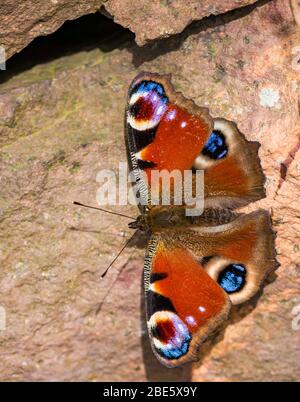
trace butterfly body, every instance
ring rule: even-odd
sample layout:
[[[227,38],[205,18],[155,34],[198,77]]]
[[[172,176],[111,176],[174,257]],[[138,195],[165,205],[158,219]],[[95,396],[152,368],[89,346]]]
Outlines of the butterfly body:
[[[227,320],[232,305],[245,302],[255,295],[269,273],[277,268],[274,247],[274,238],[268,212],[260,210],[247,215],[235,213],[234,209],[264,197],[264,178],[257,154],[259,145],[255,142],[250,142],[240,133],[235,124],[223,119],[213,119],[206,108],[201,108],[174,91],[168,77],[143,72],[132,83],[129,90],[125,116],[125,135],[129,164],[134,174],[140,200],[141,215],[129,227],[149,232],[150,239],[145,259],[145,289],[148,331],[154,353],[163,364],[169,367],[175,367],[190,361],[197,360],[198,350],[202,343]],[[155,187],[150,179],[155,172],[176,170],[182,173],[189,171],[193,173],[191,193],[196,194],[198,181],[197,170],[204,170],[204,210],[200,215],[190,216],[187,212],[187,204],[177,205],[174,201],[175,182],[170,182],[171,197],[169,205],[153,205],[151,196],[153,192],[161,194],[164,186],[161,182]]]
[[[209,225],[211,226],[224,224],[229,222],[236,218],[238,214],[231,210],[227,209],[218,209],[206,208],[200,216],[187,216],[184,209],[180,207],[152,206],[154,207],[147,207],[143,213],[137,217],[136,221],[129,223],[129,227],[133,229],[139,229],[144,232],[155,233],[170,229],[179,230],[184,230],[189,227],[194,226],[205,226]]]

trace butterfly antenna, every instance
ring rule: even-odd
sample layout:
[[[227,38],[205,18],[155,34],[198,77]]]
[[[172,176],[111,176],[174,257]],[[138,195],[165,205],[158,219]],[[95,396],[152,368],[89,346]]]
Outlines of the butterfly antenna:
[[[101,208],[88,205],[75,201],[73,201],[73,204],[76,205],[88,208],[97,210],[108,213],[110,214],[119,216],[133,220],[135,220],[136,219],[132,217],[127,215],[123,214],[108,210]]]
[[[135,231],[134,233],[126,242],[116,256],[109,265],[106,269],[101,275],[101,278],[104,278],[111,267],[121,254],[124,250],[127,247],[134,237],[136,233]]]
[[[123,270],[126,266],[126,264],[124,264],[118,272],[118,273],[116,277],[112,282],[107,290],[107,291],[103,299],[102,300],[99,304],[96,310],[96,315],[100,312],[105,301],[107,297],[110,293],[110,291],[113,287],[115,283],[119,277]],[[136,231],[125,244],[122,248],[118,254],[110,264],[108,268],[105,270],[101,276],[101,278],[104,278],[107,273],[109,269],[120,255],[125,248],[127,247],[130,242],[134,237],[136,233]]]

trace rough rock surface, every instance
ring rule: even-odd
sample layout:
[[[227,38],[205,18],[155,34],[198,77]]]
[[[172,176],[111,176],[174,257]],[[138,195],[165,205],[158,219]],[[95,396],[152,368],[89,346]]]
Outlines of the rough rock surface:
[[[299,320],[294,316],[300,304],[300,184],[299,66],[296,62],[299,58],[300,34],[287,0],[277,0],[258,7],[249,14],[192,26],[181,34],[141,48],[131,40],[111,46],[110,51],[100,46],[59,58],[12,75],[0,87],[0,184],[0,305],[6,309],[6,330],[0,330],[0,380],[89,380],[126,381],[133,380],[234,381],[299,380],[300,360],[300,337]],[[208,106],[213,115],[236,121],[247,138],[261,142],[260,156],[267,179],[267,198],[251,208],[263,207],[270,210],[277,233],[276,245],[281,266],[277,272],[277,278],[271,278],[260,297],[234,310],[228,325],[219,336],[203,347],[200,363],[173,370],[162,367],[151,354],[145,329],[142,285],[143,245],[141,240],[126,250],[103,281],[99,277],[130,233],[126,220],[73,206],[73,199],[95,205],[98,185],[95,177],[100,169],[117,169],[120,161],[126,161],[123,139],[123,112],[128,84],[140,69],[172,74],[175,87],[200,105]],[[118,211],[137,215],[135,207],[117,207]]]
[[[139,45],[143,45],[148,42],[155,39],[167,37],[176,33],[182,32],[184,28],[194,20],[199,20],[210,15],[217,15],[239,7],[242,7],[256,2],[256,0],[218,0],[214,1],[210,0],[188,0],[184,1],[178,0],[140,0],[137,8],[135,1],[128,0],[124,0],[121,6],[119,0],[109,0],[105,5],[106,10],[113,16],[115,21],[125,27],[129,28],[136,36],[136,41]]]
[[[98,11],[105,0],[91,0],[87,1],[83,0],[52,0],[48,1],[40,0],[27,0],[26,2],[22,0],[6,0],[0,4],[0,46],[5,46],[7,57],[11,57],[14,53],[18,52],[22,49],[36,37],[50,34],[59,28],[65,21],[74,19],[86,14]]]
[[[131,29],[136,35],[137,44],[143,44],[147,41],[171,35],[182,31],[187,24],[194,20],[213,14],[220,13],[255,2],[257,0],[219,0],[215,1],[207,0],[189,0],[183,2],[179,0],[143,0],[136,3],[130,0],[121,1],[111,0],[53,0],[49,1],[39,0],[30,0],[25,2],[21,0],[6,0],[0,7],[0,45],[5,47],[8,58],[22,49],[36,37],[47,35],[57,30],[65,21],[75,19],[83,15],[100,11],[102,5],[106,3],[106,10],[114,16],[116,21],[122,25]]]

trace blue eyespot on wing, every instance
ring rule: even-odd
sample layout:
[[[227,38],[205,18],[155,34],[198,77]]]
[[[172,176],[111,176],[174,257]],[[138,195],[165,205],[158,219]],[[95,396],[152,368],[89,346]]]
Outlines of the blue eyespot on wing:
[[[247,272],[245,266],[241,264],[230,264],[220,273],[218,278],[218,282],[223,289],[229,294],[231,294],[239,291],[245,286],[246,282],[246,276]]]
[[[225,137],[222,132],[218,130],[214,130],[210,136],[203,149],[202,152],[203,155],[207,156],[212,159],[217,160],[224,158],[228,153],[228,146],[227,146]]]
[[[152,338],[154,347],[157,353],[165,359],[169,360],[178,359],[187,354],[191,339],[191,335],[188,328],[184,322],[180,319],[176,313],[169,311],[161,311],[153,314],[149,321],[149,328]]]
[[[144,80],[134,86],[129,94],[127,117],[127,122],[131,128],[141,133],[141,132],[149,134],[149,131],[157,126],[166,110],[168,99],[165,93],[165,91],[162,85],[156,82]],[[153,137],[155,133],[151,132],[151,136]]]
[[[131,96],[136,93],[140,93],[138,94],[144,93],[146,94],[151,92],[155,92],[163,98],[164,103],[167,103],[168,99],[166,96],[165,91],[162,85],[158,83],[153,81],[147,80],[148,81],[143,81],[134,86],[130,93]]]

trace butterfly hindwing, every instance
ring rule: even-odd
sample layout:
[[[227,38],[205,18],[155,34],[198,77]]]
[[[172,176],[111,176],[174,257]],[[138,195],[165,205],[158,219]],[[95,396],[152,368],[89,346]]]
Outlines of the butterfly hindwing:
[[[159,360],[168,367],[174,367],[197,358],[197,349],[199,344],[204,341],[208,334],[219,326],[228,316],[231,301],[221,287],[209,276],[201,265],[193,256],[180,242],[170,242],[168,238],[158,237],[153,238],[149,245],[145,268],[145,276],[147,315],[148,330],[153,350]]]
[[[231,222],[220,226],[208,227],[192,227],[188,230],[167,230],[154,235],[149,245],[145,265],[145,278],[148,330],[154,352],[162,363],[170,367],[174,367],[191,360],[195,360],[197,351],[202,342],[227,319],[231,304],[238,304],[248,300],[257,293],[268,273],[276,269],[277,265],[273,246],[273,233],[271,229],[268,214],[264,211],[259,211],[246,215],[240,215]]]
[[[228,223],[222,225],[205,227],[192,227],[191,244],[184,240],[191,250],[195,253],[199,252],[205,256],[202,262],[207,273],[228,293],[233,304],[239,304],[245,302],[255,295],[262,285],[268,274],[275,270],[278,266],[274,245],[275,236],[271,226],[271,220],[268,212],[264,210],[259,210],[248,214],[244,214],[238,215],[235,219]],[[205,247],[200,246],[205,243]]]

